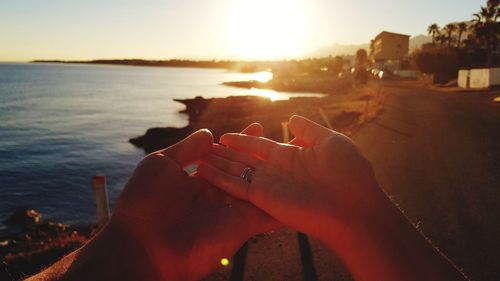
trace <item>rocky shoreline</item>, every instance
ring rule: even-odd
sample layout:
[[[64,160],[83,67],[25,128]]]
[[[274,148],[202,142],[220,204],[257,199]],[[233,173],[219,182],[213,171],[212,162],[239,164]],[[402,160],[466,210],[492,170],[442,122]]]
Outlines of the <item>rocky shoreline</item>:
[[[216,140],[225,132],[239,132],[249,124],[255,122],[261,123],[265,129],[265,136],[278,141],[282,141],[282,122],[286,122],[292,114],[297,114],[305,116],[321,124],[330,123],[333,129],[349,134],[365,121],[375,116],[380,109],[383,96],[380,89],[375,86],[366,86],[354,89],[345,88],[332,95],[321,97],[299,97],[281,101],[271,101],[266,98],[254,96],[233,96],[225,98],[215,98],[207,99],[200,97],[191,99],[175,100],[185,105],[185,109],[179,112],[189,115],[189,124],[182,128],[149,128],[144,135],[132,138],[129,141],[136,146],[142,148],[148,153],[172,145],[196,130],[203,128],[207,128],[213,133]]]
[[[312,93],[335,94],[346,89],[351,87],[352,80],[349,78],[338,78],[334,76],[324,74],[326,75],[298,75],[282,77],[275,77],[269,81],[265,82],[255,81],[257,80],[243,81],[236,81],[224,82],[221,84],[232,87],[251,89],[252,88],[273,90],[278,91],[302,93]]]
[[[55,262],[65,255],[81,247],[93,234],[97,230],[97,226],[93,225],[88,225],[72,226],[65,224],[56,222],[50,219],[42,220],[42,214],[31,208],[20,208],[13,213],[3,224],[9,228],[0,232],[0,276],[0,280],[18,280],[36,273],[45,267]]]

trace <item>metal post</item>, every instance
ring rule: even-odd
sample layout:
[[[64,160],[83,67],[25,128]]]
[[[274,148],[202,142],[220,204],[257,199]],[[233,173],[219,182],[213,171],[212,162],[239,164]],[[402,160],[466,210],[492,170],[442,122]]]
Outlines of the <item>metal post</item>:
[[[108,221],[110,216],[108,198],[107,194],[106,177],[102,175],[97,175],[92,177],[92,187],[94,202],[96,207],[97,221],[99,225],[102,225]]]

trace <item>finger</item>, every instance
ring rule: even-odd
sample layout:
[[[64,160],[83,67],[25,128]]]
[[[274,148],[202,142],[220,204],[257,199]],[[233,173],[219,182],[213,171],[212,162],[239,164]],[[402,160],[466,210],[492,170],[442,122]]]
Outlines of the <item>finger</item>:
[[[252,123],[244,129],[241,133],[242,134],[244,134],[259,137],[263,136],[264,129],[262,125],[258,123]]]
[[[160,154],[168,157],[172,159],[180,165],[182,169],[205,156],[212,149],[213,137],[210,131],[206,129],[202,129],[195,132],[179,142],[167,148],[158,151],[151,154]]]
[[[263,159],[267,159],[272,150],[280,144],[267,138],[250,136],[241,134],[228,133],[221,136],[220,142],[228,147],[235,149],[242,152],[248,153],[258,158]]]
[[[208,156],[204,159],[204,161],[217,168],[233,176],[240,176],[243,170],[248,167],[248,166],[240,162],[231,161],[213,154]]]
[[[304,117],[296,115],[294,115],[290,118],[288,126],[290,130],[295,137],[308,145],[314,145],[328,137],[332,135],[332,131]]]
[[[239,162],[251,167],[256,167],[259,163],[260,162],[257,158],[253,157],[248,154],[240,152],[235,150],[221,145],[215,144],[213,144],[212,151],[212,153],[218,156],[234,162]]]
[[[309,145],[303,141],[297,138],[293,138],[289,143],[289,144],[298,146],[303,147],[308,147]]]
[[[197,174],[205,179],[210,183],[215,186],[223,190],[229,194],[237,198],[248,201],[249,199],[248,193],[249,187],[249,183],[245,181],[241,178],[230,174],[206,162],[202,162],[198,167]]]

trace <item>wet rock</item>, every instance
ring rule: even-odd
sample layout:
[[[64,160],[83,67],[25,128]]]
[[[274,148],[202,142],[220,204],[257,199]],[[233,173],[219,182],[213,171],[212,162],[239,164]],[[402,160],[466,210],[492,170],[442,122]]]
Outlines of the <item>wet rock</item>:
[[[38,224],[41,222],[42,215],[38,212],[35,210],[31,208],[19,208],[21,209],[16,210],[11,216],[4,221],[5,224],[10,226],[23,227],[29,227],[33,225]]]

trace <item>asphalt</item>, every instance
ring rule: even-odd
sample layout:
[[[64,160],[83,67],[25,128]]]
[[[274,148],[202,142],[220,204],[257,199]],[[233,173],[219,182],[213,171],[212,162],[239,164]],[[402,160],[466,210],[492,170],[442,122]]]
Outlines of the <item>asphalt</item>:
[[[387,193],[430,240],[473,280],[500,280],[500,104],[492,102],[493,97],[500,96],[500,91],[459,92],[424,88],[408,82],[385,84],[389,98],[384,105],[384,112],[376,119],[366,125],[353,136],[355,141],[374,166],[379,183]]]
[[[424,234],[437,247],[473,280],[500,280],[500,103],[491,102],[493,98],[500,95],[500,90],[470,92],[442,90],[420,86],[414,82],[401,82],[389,81],[382,84],[386,97],[383,112],[376,118],[362,127],[352,136],[354,141],[373,164],[379,183],[384,190]],[[311,268],[304,269],[297,234],[289,229],[270,234],[262,235],[249,241],[244,262],[244,272],[236,278],[234,271],[232,280],[311,280]],[[314,239],[308,239],[314,264],[313,272],[318,280],[352,280],[334,254]],[[206,280],[229,280],[231,276],[231,266],[214,273]]]

